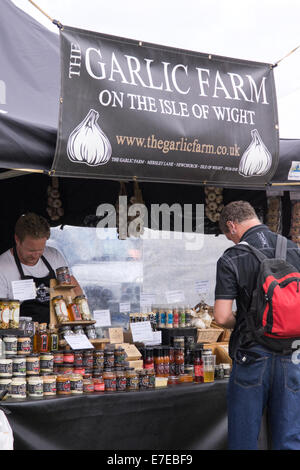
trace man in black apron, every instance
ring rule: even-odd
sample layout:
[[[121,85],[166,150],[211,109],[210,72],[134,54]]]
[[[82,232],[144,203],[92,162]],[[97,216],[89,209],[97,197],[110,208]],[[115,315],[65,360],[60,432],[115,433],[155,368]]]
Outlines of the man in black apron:
[[[11,285],[13,281],[33,279],[36,289],[36,298],[28,300],[22,300],[20,308],[20,315],[32,317],[33,321],[41,323],[49,323],[50,319],[50,279],[56,279],[55,271],[59,267],[66,266],[66,262],[63,256],[59,251],[52,247],[46,246],[46,243],[50,236],[50,227],[47,221],[42,217],[32,213],[29,213],[20,217],[17,222],[15,228],[15,246],[0,256],[3,264],[0,264],[3,278],[6,274],[6,284]],[[70,280],[76,287],[74,291],[76,295],[81,294],[82,290],[72,275]],[[9,273],[13,269],[15,274]]]
[[[55,273],[51,266],[42,254],[41,258],[43,262],[49,270],[49,274],[47,276],[40,278],[33,277],[25,275],[18,256],[16,246],[13,246],[13,252],[14,258],[20,274],[21,280],[29,279],[33,279],[34,283],[35,283],[37,295],[35,299],[26,300],[21,303],[20,310],[20,316],[28,316],[32,317],[33,321],[41,323],[49,323],[50,319],[50,310],[49,306],[50,302],[50,279],[55,279],[56,277]]]

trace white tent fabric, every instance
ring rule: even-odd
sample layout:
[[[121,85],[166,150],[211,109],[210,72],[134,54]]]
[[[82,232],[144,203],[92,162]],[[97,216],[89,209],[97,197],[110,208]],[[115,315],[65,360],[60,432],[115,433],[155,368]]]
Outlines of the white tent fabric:
[[[274,64],[300,44],[299,22],[300,14],[300,0],[186,0],[183,4],[182,0],[153,0],[149,3],[138,0],[111,0],[107,2],[99,0],[35,0],[36,4],[52,17],[67,25],[114,35],[201,52]],[[300,106],[300,48],[281,62],[275,70],[275,77],[278,105],[280,138],[289,139],[300,139],[300,126],[298,110]],[[51,30],[57,33],[57,27],[27,0],[11,0],[19,7],[34,17]]]

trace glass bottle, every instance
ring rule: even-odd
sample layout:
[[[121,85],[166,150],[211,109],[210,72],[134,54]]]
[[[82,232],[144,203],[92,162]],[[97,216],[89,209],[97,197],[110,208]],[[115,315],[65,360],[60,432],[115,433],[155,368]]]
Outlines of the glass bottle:
[[[166,347],[164,348],[163,349],[163,354],[164,372],[164,376],[167,377],[170,375],[170,368],[169,353],[169,349],[170,348]]]
[[[49,327],[49,340],[48,338],[49,344],[49,351],[58,351],[59,346],[59,342],[57,329],[56,329],[54,324],[50,324]]]
[[[155,349],[155,356],[154,360],[155,366],[155,372],[157,377],[163,377],[164,375],[164,358],[162,353],[162,349],[163,348],[159,347]]]
[[[175,361],[176,375],[179,375],[184,374],[184,348],[178,348],[176,349],[175,350]]]
[[[81,316],[78,306],[74,301],[73,303],[71,296],[68,296],[67,300],[67,304],[68,316],[70,321],[77,321],[82,319]]]
[[[40,323],[39,327],[38,342],[38,351],[41,352],[48,352],[49,348],[49,341],[47,329],[47,323]]]
[[[38,322],[34,322],[34,328],[33,345],[33,353],[38,353],[39,351],[38,347],[39,329],[39,324]]]
[[[153,349],[151,348],[146,348],[145,352],[144,367],[146,369],[154,369],[154,362]]]
[[[195,349],[194,354],[194,381],[198,383],[203,383],[204,381],[203,365],[202,354],[202,350],[200,349]]]

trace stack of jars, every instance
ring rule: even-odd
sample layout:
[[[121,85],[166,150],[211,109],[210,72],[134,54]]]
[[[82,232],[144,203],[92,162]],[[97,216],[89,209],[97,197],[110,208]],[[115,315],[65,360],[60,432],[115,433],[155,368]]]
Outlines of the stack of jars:
[[[124,349],[120,347],[115,348],[112,346],[107,346],[104,351],[104,364],[103,375],[105,391],[112,392],[136,391],[149,389],[153,389],[155,386],[155,377],[154,368],[148,369],[148,368],[137,370],[129,366],[129,362],[125,361],[126,355]]]

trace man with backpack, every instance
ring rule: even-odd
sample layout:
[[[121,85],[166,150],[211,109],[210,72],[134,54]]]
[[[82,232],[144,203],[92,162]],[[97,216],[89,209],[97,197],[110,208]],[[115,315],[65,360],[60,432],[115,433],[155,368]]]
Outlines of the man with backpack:
[[[227,328],[233,329],[230,340],[229,353],[233,361],[232,371],[228,387],[228,436],[230,449],[257,449],[262,417],[266,408],[273,449],[300,449],[300,355],[295,350],[300,344],[300,249],[291,241],[274,233],[260,222],[252,206],[246,201],[234,201],[225,206],[221,212],[219,224],[221,230],[235,245],[226,250],[217,263],[214,316],[217,323]],[[236,315],[232,311],[234,299],[236,303]]]

